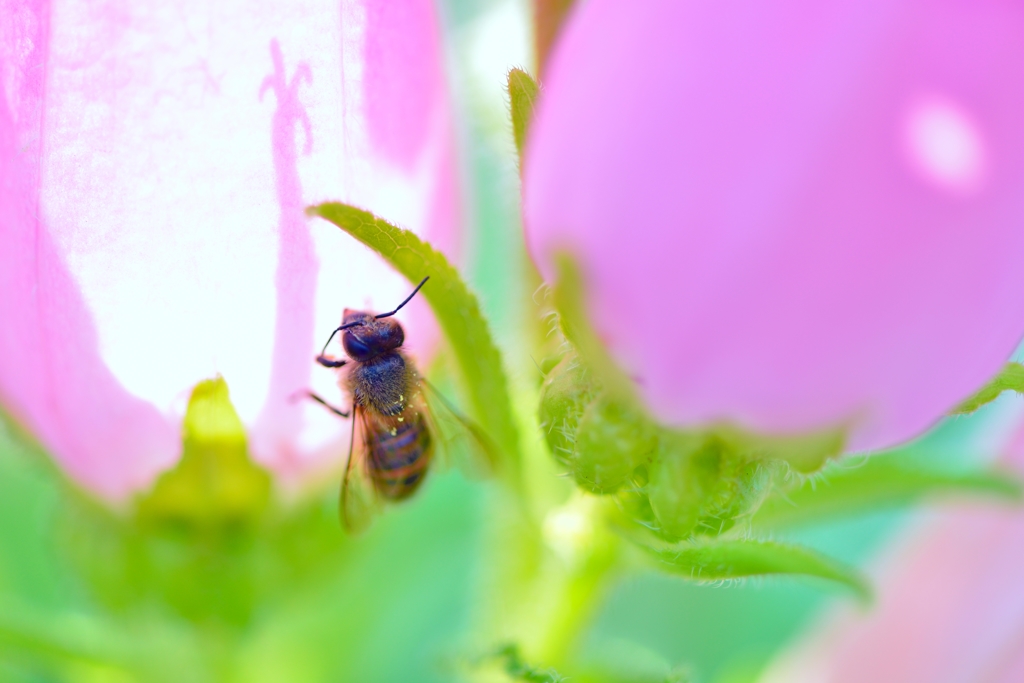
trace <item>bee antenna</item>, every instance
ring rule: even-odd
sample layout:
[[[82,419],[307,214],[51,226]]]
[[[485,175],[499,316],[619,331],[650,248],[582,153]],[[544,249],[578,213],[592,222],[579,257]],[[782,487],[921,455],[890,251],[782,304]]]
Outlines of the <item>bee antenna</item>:
[[[394,315],[410,301],[429,279],[428,275],[419,283],[410,295],[393,310],[387,313],[376,315],[375,319],[387,318]],[[354,321],[340,326],[333,331],[324,346],[320,355],[325,354],[328,346],[337,332],[341,331],[364,324],[362,321]]]
[[[321,356],[325,354],[328,346],[337,332],[345,330],[362,324],[360,321],[356,321],[342,325],[335,329],[331,334],[324,346],[321,352]]]
[[[386,318],[394,315],[410,301],[429,279],[429,275],[420,282],[409,296],[397,307],[390,312],[381,314],[375,316],[376,319]]]

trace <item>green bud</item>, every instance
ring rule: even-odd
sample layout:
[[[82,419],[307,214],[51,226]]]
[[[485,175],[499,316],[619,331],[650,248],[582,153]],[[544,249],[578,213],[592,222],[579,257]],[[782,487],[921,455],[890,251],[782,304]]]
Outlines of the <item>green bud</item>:
[[[279,545],[270,554],[265,551],[272,491],[270,475],[249,458],[244,428],[231,404],[227,384],[219,378],[200,382],[194,387],[183,422],[183,453],[178,463],[160,476],[151,490],[136,499],[133,514],[118,513],[83,496],[69,496],[65,503],[61,546],[98,601],[115,610],[133,609],[142,605],[159,606],[195,623],[212,623],[241,629],[250,623],[259,601],[262,581],[279,574]]]
[[[715,433],[725,441],[733,452],[747,460],[779,460],[787,462],[794,470],[803,474],[810,474],[818,471],[832,459],[839,456],[843,452],[846,441],[846,429],[838,425],[833,428],[800,434],[770,435],[753,433],[729,426],[720,425],[714,429]]]
[[[578,424],[573,472],[577,482],[580,486],[595,493],[612,493],[627,482],[637,467],[648,462],[657,444],[656,428],[644,418],[602,393],[587,406]]]
[[[253,523],[269,504],[271,483],[268,473],[250,460],[243,426],[230,402],[227,385],[222,378],[197,383],[190,399],[183,425],[183,455],[175,467],[161,475],[151,491],[137,500],[137,510],[142,520],[161,526],[172,526],[189,530],[231,527]]]
[[[571,468],[575,460],[576,440],[579,423],[586,408],[596,395],[598,390],[591,377],[575,353],[570,352],[548,373],[541,388],[539,416],[542,429],[551,453],[559,463]]]
[[[721,458],[719,444],[694,435],[680,434],[665,434],[660,440],[654,464],[649,470],[650,478],[648,493],[650,505],[664,535],[669,538],[678,539],[690,536],[696,527],[701,516],[701,508],[706,498],[712,495],[719,476]]]
[[[540,407],[540,416],[546,440],[556,460],[566,467],[581,488],[599,494],[614,492],[629,480],[635,469],[649,460],[656,443],[656,427],[648,419],[625,406],[599,387],[575,353],[568,353],[548,375],[542,388]]]
[[[785,464],[774,460],[748,460],[736,451],[730,442],[714,434],[675,433],[664,430],[661,435],[654,463],[650,469],[649,502],[663,536],[670,539],[682,539],[697,535],[718,535],[732,528],[739,518],[753,514],[771,490],[776,475],[785,469]]]

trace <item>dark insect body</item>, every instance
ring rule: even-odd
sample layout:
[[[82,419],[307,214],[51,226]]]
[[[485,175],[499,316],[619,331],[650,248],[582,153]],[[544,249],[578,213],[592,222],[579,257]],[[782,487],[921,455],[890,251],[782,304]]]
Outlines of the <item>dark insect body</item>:
[[[344,382],[353,399],[354,409],[362,420],[365,464],[369,476],[377,492],[387,499],[398,500],[409,497],[422,483],[433,452],[431,432],[424,418],[419,375],[400,349],[405,335],[399,323],[391,318],[380,320],[368,313],[346,309],[342,325],[356,324],[344,331],[343,346],[352,363]]]
[[[498,454],[493,442],[473,421],[463,416],[420,374],[401,348],[405,340],[404,330],[392,316],[408,303],[430,278],[424,278],[409,296],[391,312],[381,314],[345,309],[342,324],[333,332],[316,360],[323,367],[344,369],[340,384],[352,399],[351,412],[342,411],[312,392],[302,392],[339,416],[353,419],[352,439],[340,496],[342,522],[349,531],[359,531],[368,523],[379,499],[396,502],[408,498],[422,485],[438,447],[442,445],[447,460],[461,456],[465,472],[485,474],[496,470]],[[342,332],[342,344],[348,359],[338,359],[323,355],[337,332]],[[441,408],[456,431],[441,439],[441,422],[432,408]],[[455,435],[468,436],[463,449],[453,448]],[[362,433],[357,450],[356,430]],[[429,391],[434,402],[427,401],[425,389]]]
[[[434,441],[423,391],[424,381],[401,349],[404,339],[404,329],[392,316],[415,295],[429,278],[425,278],[394,311],[382,314],[345,309],[342,324],[331,335],[324,347],[324,352],[336,333],[343,332],[342,344],[348,359],[336,359],[322,354],[315,359],[321,366],[346,369],[340,383],[353,400],[351,413],[336,408],[309,391],[308,396],[342,417],[353,417],[352,441],[341,492],[341,510],[343,522],[350,530],[359,526],[373,492],[382,498],[395,501],[410,497],[423,482],[434,453]],[[354,472],[357,479],[362,474],[369,481],[373,491],[358,491],[359,482],[353,483]],[[354,449],[357,425],[363,436],[358,457]]]

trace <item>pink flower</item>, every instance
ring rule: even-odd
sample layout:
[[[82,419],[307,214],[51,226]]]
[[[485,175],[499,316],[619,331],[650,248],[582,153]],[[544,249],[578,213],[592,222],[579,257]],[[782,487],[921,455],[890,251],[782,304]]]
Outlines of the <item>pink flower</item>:
[[[201,379],[224,375],[257,459],[288,474],[343,457],[349,426],[316,406],[290,406],[289,393],[310,386],[341,402],[332,373],[314,369],[313,358],[347,306],[385,309],[404,299],[410,285],[333,225],[306,222],[304,206],[331,199],[355,203],[419,232],[449,252],[455,247],[457,211],[452,132],[435,11],[430,0],[313,2],[142,2],[117,0],[101,3],[0,0],[0,357],[0,397],[6,410],[35,434],[74,477],[114,499],[144,486],[180,454],[180,421],[191,388]],[[421,300],[405,316],[412,353],[428,348],[434,329]]]
[[[844,609],[829,616],[824,623],[815,625],[814,636],[777,663],[762,683],[851,683],[867,681],[874,683],[1018,683],[1024,679],[1024,511],[1012,507],[977,504],[946,511],[909,536],[878,579],[876,603],[868,613]],[[1024,430],[1017,435],[1006,460],[1018,474],[1024,474]]]
[[[945,0],[716,2],[668,1],[633,3],[593,0],[579,6],[552,58],[525,158],[524,209],[530,251],[548,281],[554,280],[555,254],[565,249],[579,262],[588,290],[588,315],[616,360],[635,380],[650,409],[664,422],[682,426],[725,420],[756,430],[776,433],[849,426],[851,450],[879,449],[915,436],[998,371],[1024,332],[1024,7],[1010,2]]]

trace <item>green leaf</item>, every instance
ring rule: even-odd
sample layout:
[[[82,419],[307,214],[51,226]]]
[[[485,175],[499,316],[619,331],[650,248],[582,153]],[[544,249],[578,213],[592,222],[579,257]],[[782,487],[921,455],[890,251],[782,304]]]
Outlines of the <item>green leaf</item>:
[[[368,212],[342,203],[326,203],[307,208],[307,215],[321,217],[336,225],[376,252],[412,283],[417,283],[429,275],[431,279],[421,292],[431,307],[453,351],[468,392],[475,417],[510,462],[518,458],[518,438],[501,357],[475,297],[446,258],[411,232],[395,226]]]
[[[1013,391],[1024,394],[1024,364],[1010,362],[1006,365],[995,378],[991,380],[976,393],[951,411],[951,415],[967,414],[975,411],[984,405],[993,401],[1005,391]]]
[[[524,71],[518,68],[514,68],[509,71],[507,78],[507,84],[510,101],[511,116],[515,143],[521,170],[523,166],[524,150],[539,91],[537,83]]]
[[[857,467],[846,462],[834,463],[819,476],[803,481],[794,488],[774,494],[762,506],[752,520],[758,528],[773,528],[820,522],[829,518],[906,505],[928,495],[943,494],[966,494],[999,498],[1012,501],[1020,500],[1022,492],[1021,482],[1010,475],[997,472],[970,472],[964,473],[929,470],[900,463],[894,456],[879,455],[867,458]]]
[[[227,385],[222,378],[200,382],[193,390],[183,424],[183,454],[177,465],[159,478],[151,491],[136,502],[140,519],[196,527],[224,526],[252,522],[269,504],[271,482],[269,474],[249,459],[244,428],[230,401]]]
[[[662,568],[698,581],[716,581],[768,575],[802,575],[836,582],[850,589],[863,600],[869,600],[871,592],[867,580],[855,569],[808,548],[762,540],[741,539],[690,543],[664,548],[645,548],[659,561]]]

